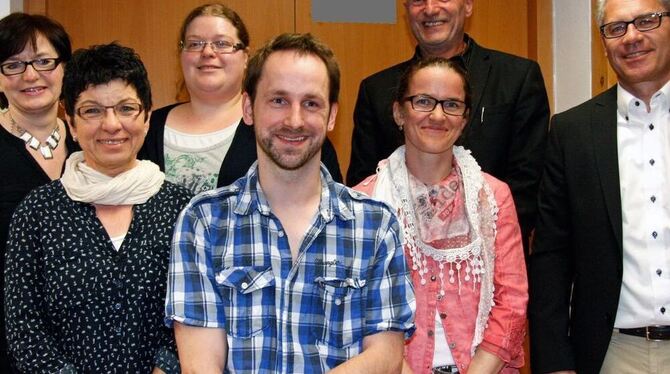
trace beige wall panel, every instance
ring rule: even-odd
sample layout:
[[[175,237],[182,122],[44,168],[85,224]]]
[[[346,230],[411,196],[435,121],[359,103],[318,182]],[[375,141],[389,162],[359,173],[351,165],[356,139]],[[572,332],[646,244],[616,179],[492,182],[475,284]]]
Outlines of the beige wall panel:
[[[92,44],[106,43],[116,40],[125,45],[132,47],[139,53],[147,67],[151,81],[155,108],[174,102],[181,73],[178,66],[178,52],[177,48],[179,28],[183,19],[192,8],[208,1],[181,0],[177,1],[153,0],[47,0],[43,1],[46,5],[46,14],[62,23],[71,36],[74,48],[86,47]],[[222,2],[236,10],[244,20],[249,30],[252,49],[277,33],[294,30],[294,6],[292,1],[280,0],[249,1],[245,0],[227,0]],[[31,0],[35,9],[39,9],[39,1]]]

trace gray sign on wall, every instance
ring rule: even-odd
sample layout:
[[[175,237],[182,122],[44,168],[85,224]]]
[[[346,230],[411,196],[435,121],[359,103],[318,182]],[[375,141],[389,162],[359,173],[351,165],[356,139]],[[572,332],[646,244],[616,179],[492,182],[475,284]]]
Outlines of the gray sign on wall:
[[[312,0],[312,17],[314,22],[360,23],[396,23],[396,0]]]

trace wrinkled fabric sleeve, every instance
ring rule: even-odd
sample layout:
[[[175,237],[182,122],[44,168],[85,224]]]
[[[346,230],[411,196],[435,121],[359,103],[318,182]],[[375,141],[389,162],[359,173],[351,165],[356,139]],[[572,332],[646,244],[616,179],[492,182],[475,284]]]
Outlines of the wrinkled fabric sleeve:
[[[572,224],[565,168],[565,157],[561,138],[575,135],[568,132],[561,136],[561,128],[560,116],[553,116],[546,156],[545,170],[539,191],[537,228],[529,264],[530,291],[529,322],[531,335],[532,367],[533,372],[550,372],[562,370],[574,370],[576,366],[575,356],[569,336],[570,301],[574,274],[572,263]]]
[[[347,172],[347,177],[346,181],[348,186],[354,186],[367,177],[374,174],[379,160],[379,145],[380,137],[378,133],[380,126],[376,117],[373,111],[373,104],[369,96],[365,79],[360,85],[357,99],[354,110],[354,124],[351,142],[351,150],[350,163]]]
[[[12,219],[6,253],[5,282],[5,315],[9,350],[19,370],[28,373],[53,373],[62,370],[73,373],[74,367],[59,350],[58,338],[54,336],[49,326],[49,315],[45,303],[43,268],[42,238],[39,232],[41,218],[38,210],[29,208],[39,205],[30,201],[34,195],[30,195],[18,207]]]
[[[180,368],[178,358],[176,354],[176,349],[172,346],[162,346],[157,349],[153,362],[155,367],[160,369],[167,374],[180,374]],[[174,345],[174,338],[173,343]]]
[[[533,61],[529,66],[519,94],[517,98],[513,116],[510,121],[513,126],[514,132],[508,149],[507,166],[505,181],[511,190],[516,206],[519,222],[524,240],[526,242],[534,227],[537,210],[537,195],[543,166],[550,112],[546,89],[539,65]]]
[[[329,138],[326,138],[322,147],[322,153],[321,160],[328,170],[333,180],[339,183],[343,183],[343,177],[339,165],[337,153],[335,148]]]
[[[526,328],[526,310],[528,299],[528,283],[520,231],[513,200],[509,188],[502,182],[489,178],[488,181],[494,191],[496,201],[498,205],[498,218],[496,224],[497,232],[495,242],[494,287],[494,304],[490,313],[483,341],[479,347],[497,356],[505,362],[508,366],[518,368],[524,365],[523,344]]]
[[[191,326],[217,328],[225,328],[226,318],[215,278],[215,272],[211,250],[208,240],[208,229],[205,217],[209,217],[206,212],[208,206],[189,204],[180,214],[175,226],[170,261],[165,311],[165,321],[167,326],[171,327],[173,320]]]
[[[377,240],[377,250],[370,274],[367,289],[366,336],[381,331],[399,331],[404,332],[407,339],[414,332],[414,318],[415,302],[413,290],[406,266],[398,221],[388,208],[384,208],[385,212],[379,225]]]

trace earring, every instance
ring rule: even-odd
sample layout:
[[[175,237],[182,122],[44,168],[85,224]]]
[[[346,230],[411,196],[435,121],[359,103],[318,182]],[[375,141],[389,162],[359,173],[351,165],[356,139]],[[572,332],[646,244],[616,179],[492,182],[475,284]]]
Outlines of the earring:
[[[401,122],[397,124],[400,131],[402,132],[403,130],[404,125],[403,124],[402,122]]]
[[[78,141],[77,136],[75,135],[72,136],[74,142],[77,143]]]

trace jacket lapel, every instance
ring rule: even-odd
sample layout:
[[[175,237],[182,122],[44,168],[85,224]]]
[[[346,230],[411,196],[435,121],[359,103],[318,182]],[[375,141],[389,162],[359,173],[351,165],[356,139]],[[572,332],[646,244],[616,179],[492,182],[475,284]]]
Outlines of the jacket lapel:
[[[595,103],[590,124],[591,128],[591,138],[595,154],[597,169],[604,197],[606,207],[619,248],[618,254],[622,255],[622,220],[618,160],[617,131],[617,90],[616,85],[598,97]]]
[[[458,145],[462,145],[467,148],[470,148],[469,138],[476,127],[480,126],[479,120],[481,117],[481,110],[480,106],[487,83],[491,67],[490,60],[490,55],[488,51],[476,44],[474,40],[470,39],[470,55],[466,64],[467,66],[468,76],[470,84],[472,97],[472,107],[469,121],[462,134],[457,142]]]
[[[480,104],[487,84],[491,66],[490,65],[490,55],[488,51],[482,48],[471,39],[470,49],[472,48],[470,57],[469,58],[468,74],[471,86],[472,94],[472,107],[474,116],[471,118],[479,118]]]

